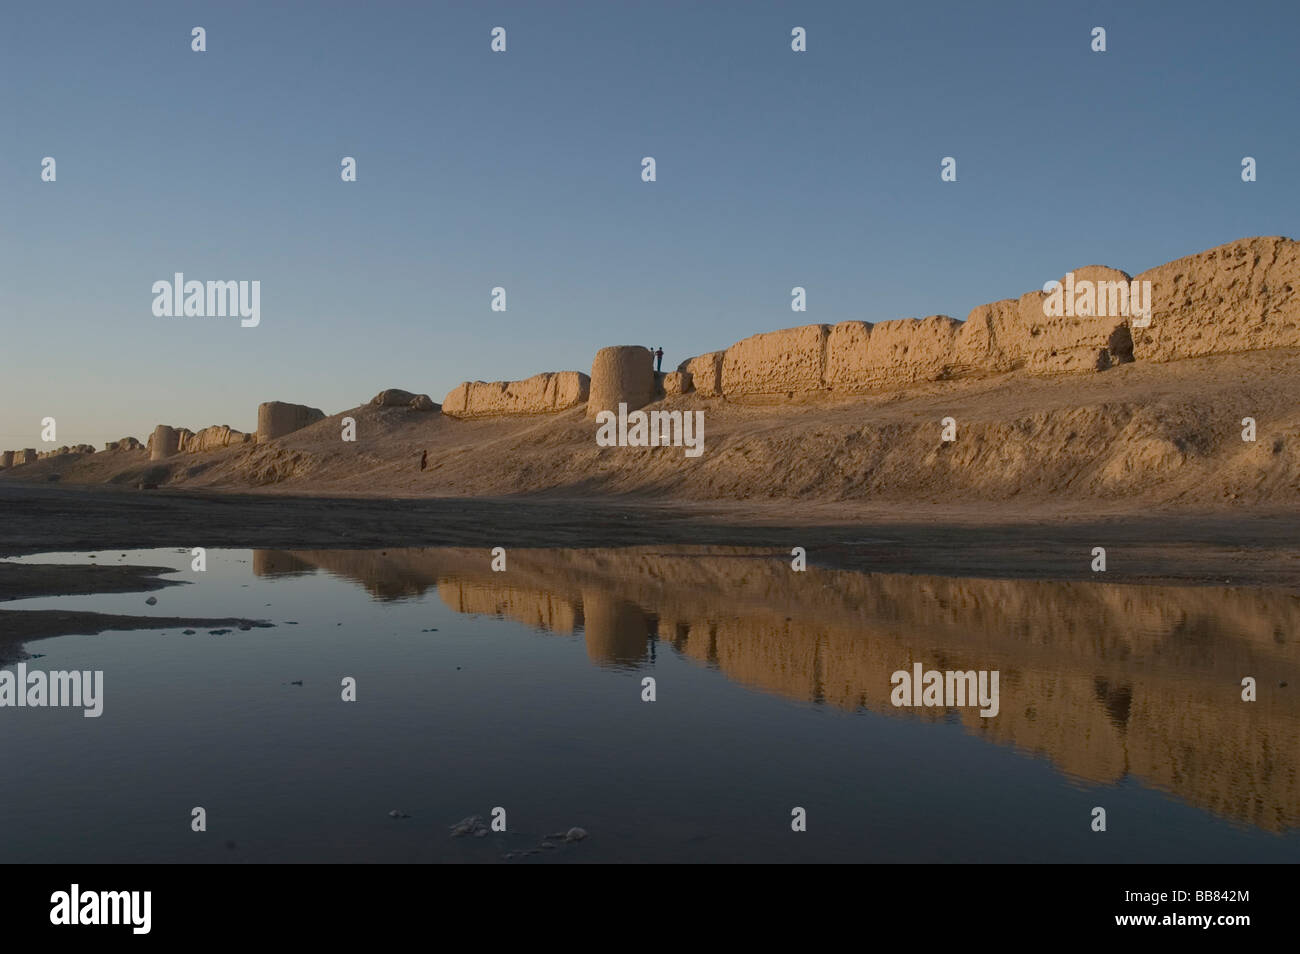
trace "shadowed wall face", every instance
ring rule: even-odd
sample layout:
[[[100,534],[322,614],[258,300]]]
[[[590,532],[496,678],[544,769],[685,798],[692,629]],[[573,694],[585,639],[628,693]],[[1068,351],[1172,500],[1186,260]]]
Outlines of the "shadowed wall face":
[[[259,404],[257,440],[260,444],[293,432],[324,418],[324,413],[320,409],[277,401]]]
[[[178,453],[180,444],[180,435],[176,429],[170,426],[160,424],[154,430],[149,443],[150,459],[155,461],[166,459]]]

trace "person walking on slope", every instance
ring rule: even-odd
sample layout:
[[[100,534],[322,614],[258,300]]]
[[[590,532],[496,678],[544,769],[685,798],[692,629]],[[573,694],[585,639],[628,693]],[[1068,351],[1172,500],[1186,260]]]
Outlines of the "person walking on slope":
[[[422,453],[420,461],[420,470],[423,471],[427,468],[427,448]]]
[[[662,347],[658,347],[654,353],[656,361],[656,372],[661,372],[662,360],[664,353]]]

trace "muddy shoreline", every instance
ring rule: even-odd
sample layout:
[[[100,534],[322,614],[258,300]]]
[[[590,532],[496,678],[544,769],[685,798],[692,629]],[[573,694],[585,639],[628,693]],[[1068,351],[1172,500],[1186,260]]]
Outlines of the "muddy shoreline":
[[[106,614],[82,611],[44,610],[28,611],[0,610],[0,665],[23,660],[31,655],[24,649],[25,644],[47,638],[71,635],[98,635],[110,631],[192,629],[241,629],[266,628],[274,624],[242,618],[165,617]]]
[[[806,548],[809,564],[862,571],[995,578],[1254,585],[1300,590],[1300,513],[1244,511],[1207,514],[1091,511],[1082,517],[1061,508],[1017,509],[1017,505],[913,508],[864,504],[798,504],[770,500],[700,504],[627,497],[587,500],[544,496],[504,498],[427,498],[307,497],[270,493],[206,493],[24,485],[13,481],[0,484],[0,557],[37,553],[175,547],[354,549],[433,546],[550,548],[703,545],[766,547],[786,556],[795,545]],[[1106,573],[1091,571],[1093,547],[1107,550]]]
[[[40,597],[153,591],[173,586],[189,585],[184,580],[163,578],[162,574],[175,573],[174,569],[167,567],[112,564],[100,565],[90,560],[76,564],[25,564],[0,562],[0,602]]]
[[[0,666],[29,657],[24,647],[27,642],[64,635],[95,635],[110,631],[193,628],[266,628],[270,623],[245,618],[169,617],[108,614],[88,611],[11,609],[0,605]],[[42,597],[155,591],[174,586],[188,585],[187,581],[163,578],[162,574],[175,573],[173,568],[135,565],[104,565],[88,560],[81,564],[19,564],[0,561],[0,603]]]

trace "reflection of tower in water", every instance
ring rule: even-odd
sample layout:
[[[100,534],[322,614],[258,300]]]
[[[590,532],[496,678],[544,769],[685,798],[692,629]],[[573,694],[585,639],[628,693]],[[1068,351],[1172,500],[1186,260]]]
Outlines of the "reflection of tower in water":
[[[601,664],[634,666],[644,661],[649,654],[648,645],[654,626],[649,616],[636,605],[601,590],[583,588],[582,600],[586,649],[590,659]]]

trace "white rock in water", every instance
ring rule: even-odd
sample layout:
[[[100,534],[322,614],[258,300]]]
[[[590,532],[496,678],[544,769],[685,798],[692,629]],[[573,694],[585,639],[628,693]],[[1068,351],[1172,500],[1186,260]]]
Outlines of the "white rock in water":
[[[565,835],[566,840],[571,841],[578,841],[586,838],[588,833],[583,829],[579,827],[571,827]]]
[[[476,815],[467,817],[454,825],[450,826],[452,837],[460,837],[475,831],[477,829],[482,829],[486,832],[481,816]]]

